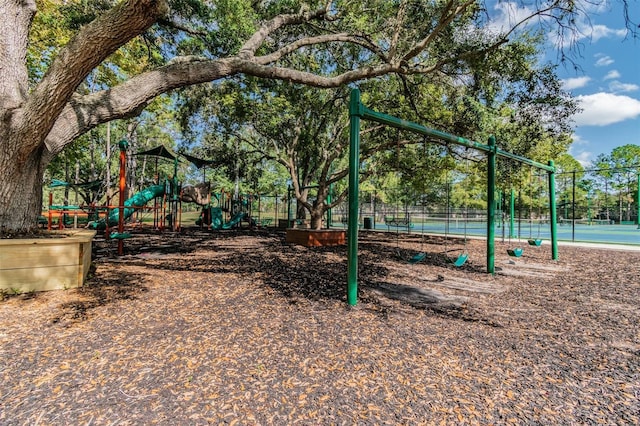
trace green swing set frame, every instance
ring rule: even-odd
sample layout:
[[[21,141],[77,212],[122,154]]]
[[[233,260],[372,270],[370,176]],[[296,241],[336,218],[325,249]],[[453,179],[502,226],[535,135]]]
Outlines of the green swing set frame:
[[[504,157],[547,171],[549,175],[549,200],[551,243],[551,255],[554,260],[558,260],[558,254],[555,191],[555,168],[552,160],[546,165],[524,157],[501,150],[496,145],[495,136],[489,136],[488,145],[483,144],[434,129],[366,108],[361,102],[359,89],[352,89],[349,106],[350,124],[349,181],[349,210],[347,235],[348,253],[347,292],[347,303],[352,306],[357,304],[358,284],[358,232],[360,144],[360,120],[365,119],[396,128],[412,132],[487,153],[487,255],[486,259],[487,273],[495,274],[495,207],[496,157]]]

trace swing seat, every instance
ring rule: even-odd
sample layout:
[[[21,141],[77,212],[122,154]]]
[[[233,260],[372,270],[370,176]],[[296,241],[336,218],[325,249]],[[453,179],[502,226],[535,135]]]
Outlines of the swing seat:
[[[542,240],[540,239],[529,239],[528,242],[529,245],[534,246],[540,246],[542,244]]]
[[[457,267],[460,267],[465,264],[468,258],[468,254],[466,253],[462,253],[453,263],[453,265]]]
[[[524,249],[522,248],[515,248],[513,249],[507,249],[507,252],[509,256],[514,257],[521,257],[524,251]]]
[[[426,255],[426,253],[418,253],[412,257],[408,262],[411,264],[415,264],[425,259]]]

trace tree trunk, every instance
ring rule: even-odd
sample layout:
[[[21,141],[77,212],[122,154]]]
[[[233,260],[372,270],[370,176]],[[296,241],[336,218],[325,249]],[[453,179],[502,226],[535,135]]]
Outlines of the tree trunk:
[[[94,137],[91,134],[90,153],[90,167],[91,181],[95,181],[97,178],[95,160],[95,154],[96,146]]]
[[[0,115],[4,116],[5,111],[19,107],[25,99],[29,90],[28,83],[28,72],[26,64],[26,56],[30,23],[36,11],[35,2],[4,1],[1,6],[2,16],[0,20],[0,30],[3,40],[0,44]]]
[[[297,204],[296,213],[296,219],[301,220],[306,220],[306,210],[303,204],[301,202]]]
[[[319,230],[322,229],[323,221],[325,210],[325,205],[324,199],[317,199],[314,203],[310,212],[311,217],[311,221],[310,225],[311,229]]]
[[[37,220],[42,208],[42,189],[43,175],[45,167],[41,165],[38,153],[33,153],[25,159],[24,164],[19,164],[15,161],[15,157],[11,151],[0,151],[0,234],[6,233],[10,234],[18,232],[32,232],[37,226]]]
[[[322,229],[323,223],[323,218],[324,212],[320,209],[314,209],[311,213],[311,223],[310,225],[311,229],[319,230]]]

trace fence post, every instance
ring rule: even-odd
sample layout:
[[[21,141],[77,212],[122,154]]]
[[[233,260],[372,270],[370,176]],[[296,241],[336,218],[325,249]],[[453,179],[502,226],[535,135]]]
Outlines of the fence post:
[[[515,238],[514,219],[515,221],[515,191],[512,187],[510,194],[510,206],[509,204],[510,211],[510,221],[509,238]]]
[[[638,229],[640,229],[640,173],[638,173],[637,178],[637,221]]]
[[[558,257],[557,225],[556,209],[555,190],[555,169],[548,172],[549,178],[549,196],[550,218],[550,228],[552,251],[552,259],[557,261]],[[549,159],[549,166],[554,168],[554,161]]]

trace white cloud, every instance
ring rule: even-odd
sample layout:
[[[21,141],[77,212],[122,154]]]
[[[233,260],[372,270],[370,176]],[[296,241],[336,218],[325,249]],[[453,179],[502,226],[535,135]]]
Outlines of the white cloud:
[[[497,33],[508,31],[515,25],[535,13],[535,11],[527,7],[522,7],[514,2],[497,2],[493,9],[497,12],[496,16],[492,17],[488,25],[490,29]]]
[[[616,93],[627,92],[631,92],[640,89],[640,86],[633,84],[622,83],[616,80],[613,81],[609,83],[609,88],[612,92]]]
[[[487,28],[496,33],[510,31],[515,25],[523,22],[520,27],[525,28],[538,24],[544,25],[549,40],[553,45],[565,48],[584,40],[594,43],[603,38],[625,37],[629,31],[625,29],[614,29],[601,24],[594,24],[594,16],[605,12],[610,6],[608,1],[575,0],[579,7],[575,8],[581,11],[575,17],[575,21],[568,27],[558,26],[554,32],[553,27],[553,20],[546,14],[536,15],[539,9],[523,6],[517,2],[513,1],[495,2]]]
[[[606,55],[598,54],[594,56],[598,58],[595,64],[595,66],[599,66],[598,67],[611,65],[615,61],[610,57]]]
[[[576,99],[584,110],[574,117],[577,125],[582,126],[603,126],[635,118],[640,116],[640,101],[625,95],[618,95],[610,93],[599,92],[591,95],[577,96]]]
[[[625,37],[627,34],[627,29],[614,29],[607,27],[603,25],[592,25],[590,28],[591,31],[589,32],[587,37],[591,39],[592,42],[597,42],[599,39],[612,37],[621,38]]]
[[[583,138],[576,134],[573,134],[572,137],[572,146],[575,145],[589,145],[589,142],[583,139]]]
[[[612,70],[607,73],[607,74],[603,79],[603,80],[616,79],[621,77],[621,74],[616,70]]]
[[[587,167],[591,165],[593,158],[593,153],[588,151],[580,151],[582,152],[575,153],[571,153],[571,154],[583,167]]]
[[[549,31],[548,36],[550,42],[557,46],[564,47],[568,47],[576,43],[583,41],[594,43],[604,38],[623,38],[627,36],[628,30],[623,28],[619,29],[611,28],[604,25],[594,23],[595,19],[602,11],[595,9],[599,6],[608,2],[582,2],[578,1],[577,3],[581,3],[582,12],[575,17],[574,23],[570,27],[572,28],[562,30],[559,28],[557,32]]]
[[[562,81],[562,86],[564,90],[570,90],[584,87],[591,81],[591,77],[584,77],[571,78],[563,80]]]
[[[578,0],[575,2],[578,7],[591,15],[600,15],[607,12],[611,10],[611,5],[609,0],[598,1],[586,0]]]
[[[573,142],[569,149],[569,154],[573,156],[583,167],[589,166],[594,157],[593,153],[584,149],[577,149],[578,145],[584,147],[590,145],[590,143],[579,136],[575,134],[572,135]]]

